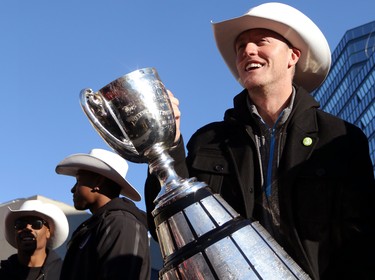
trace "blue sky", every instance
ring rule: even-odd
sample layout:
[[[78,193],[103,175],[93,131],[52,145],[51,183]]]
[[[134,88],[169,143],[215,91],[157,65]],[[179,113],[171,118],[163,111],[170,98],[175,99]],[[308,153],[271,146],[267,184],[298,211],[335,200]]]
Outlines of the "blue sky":
[[[38,194],[73,205],[70,190],[75,182],[74,178],[56,174],[54,170],[57,163],[70,154],[87,152],[93,148],[110,149],[93,128],[80,108],[78,97],[81,89],[88,87],[96,91],[116,78],[139,68],[155,67],[164,83],[180,101],[180,109],[182,113],[181,130],[187,140],[196,129],[209,122],[222,120],[225,109],[232,106],[232,99],[241,89],[228,70],[216,48],[212,33],[211,20],[215,22],[242,15],[250,8],[265,1],[224,0],[192,0],[188,1],[156,0],[133,1],[123,0],[74,0],[57,1],[37,0],[33,1],[3,0],[0,4],[0,31],[1,37],[0,74],[2,106],[0,111],[1,129],[0,144],[1,148],[0,165],[1,186],[0,203]],[[306,14],[320,27],[333,51],[346,31],[375,19],[375,2],[371,0],[343,1],[301,0],[297,1],[280,1],[297,8]],[[128,179],[142,195],[147,165],[131,163]],[[145,209],[143,201],[136,203],[141,209]]]

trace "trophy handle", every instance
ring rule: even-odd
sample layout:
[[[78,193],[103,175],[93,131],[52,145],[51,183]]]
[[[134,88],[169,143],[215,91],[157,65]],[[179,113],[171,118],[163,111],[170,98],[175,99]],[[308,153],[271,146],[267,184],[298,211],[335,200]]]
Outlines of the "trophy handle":
[[[80,103],[83,110],[90,122],[99,133],[100,135],[112,148],[121,153],[128,156],[130,160],[137,162],[142,162],[145,160],[139,158],[139,154],[132,143],[129,139],[121,124],[121,119],[117,118],[115,114],[104,98],[98,93],[95,93],[91,88],[87,88],[80,91]],[[104,117],[109,114],[111,115],[111,119],[116,123],[117,127],[120,131],[124,139],[120,140],[114,136],[105,127],[98,119],[94,112],[96,112],[100,115]],[[95,104],[96,108],[93,108],[91,102]],[[124,145],[126,148],[125,150]]]

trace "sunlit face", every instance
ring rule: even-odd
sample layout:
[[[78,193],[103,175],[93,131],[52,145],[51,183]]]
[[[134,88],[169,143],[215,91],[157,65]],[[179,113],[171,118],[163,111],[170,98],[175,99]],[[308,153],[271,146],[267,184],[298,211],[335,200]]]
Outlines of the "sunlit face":
[[[255,87],[262,87],[280,82],[284,82],[288,80],[292,81],[293,73],[290,71],[294,71],[292,67],[297,63],[299,55],[299,51],[289,46],[287,41],[279,34],[267,29],[250,29],[240,34],[236,40],[235,45],[236,55],[236,64],[240,79],[247,89],[249,90]],[[295,51],[298,52],[297,57]]]
[[[45,222],[42,217],[32,216],[26,216],[18,219],[15,223],[15,236],[18,250],[26,253],[33,254],[35,250],[40,249],[44,250],[47,246],[49,240],[51,236],[51,234],[48,223]]]
[[[91,206],[96,203],[97,199],[97,193],[93,192],[93,190],[97,185],[99,179],[99,175],[95,173],[87,171],[82,171],[77,172],[76,179],[76,183],[71,190],[73,194],[73,198],[74,206],[77,210],[83,210],[90,209],[90,205]]]

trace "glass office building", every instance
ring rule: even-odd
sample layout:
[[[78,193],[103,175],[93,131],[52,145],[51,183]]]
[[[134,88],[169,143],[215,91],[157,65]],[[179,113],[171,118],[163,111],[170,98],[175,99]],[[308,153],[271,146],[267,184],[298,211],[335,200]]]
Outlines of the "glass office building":
[[[332,55],[332,64],[330,72],[325,81],[320,87],[311,94],[320,102],[322,110],[326,111],[360,127],[365,133],[369,140],[370,152],[375,174],[375,21],[371,22],[347,31],[334,51]]]

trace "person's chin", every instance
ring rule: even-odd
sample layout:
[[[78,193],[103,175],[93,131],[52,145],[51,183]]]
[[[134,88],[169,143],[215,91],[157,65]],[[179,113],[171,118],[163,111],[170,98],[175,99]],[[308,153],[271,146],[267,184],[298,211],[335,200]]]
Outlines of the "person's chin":
[[[75,201],[74,201],[74,206],[76,210],[85,210],[88,208],[84,206],[80,203]]]
[[[242,85],[246,88],[250,88],[254,87],[257,83],[257,81],[252,77],[246,76],[248,77],[242,77],[241,80]]]
[[[18,244],[19,249],[23,251],[24,252],[29,252],[31,255],[34,252],[37,246],[37,242],[36,239],[31,239],[33,240],[20,240]]]
[[[254,80],[256,79],[249,79],[244,82],[244,87],[249,90],[255,90],[263,87],[263,84],[259,81]]]

